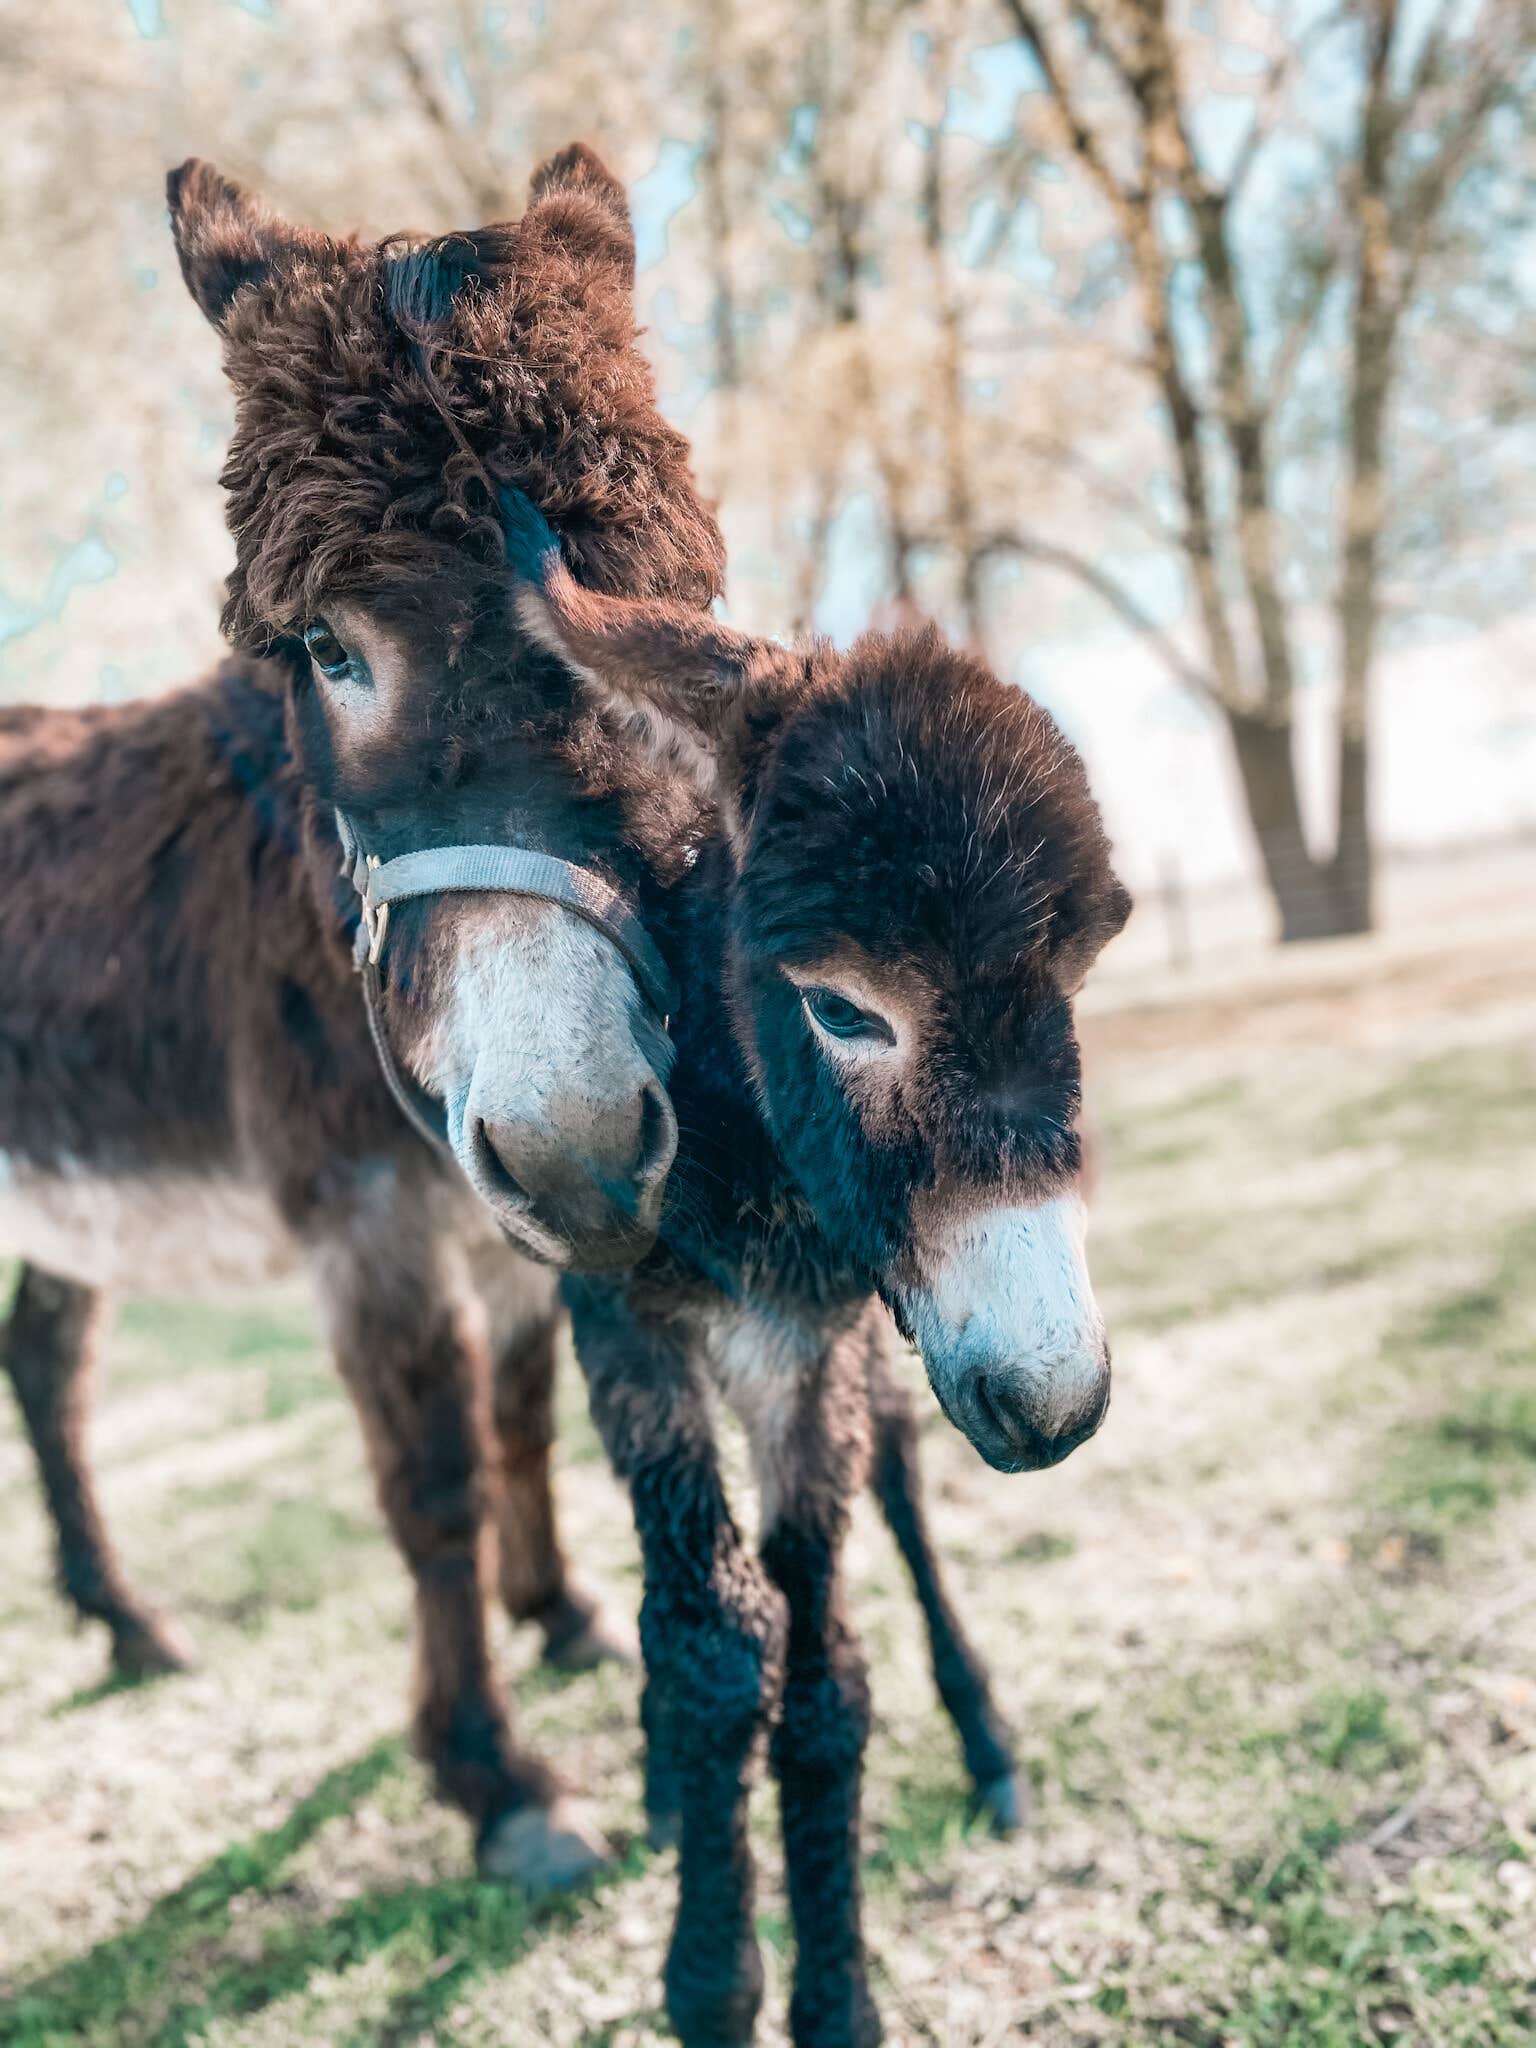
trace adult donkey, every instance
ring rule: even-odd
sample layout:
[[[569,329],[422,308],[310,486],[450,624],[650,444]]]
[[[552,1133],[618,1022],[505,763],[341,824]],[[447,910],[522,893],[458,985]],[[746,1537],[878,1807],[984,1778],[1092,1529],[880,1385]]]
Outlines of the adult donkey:
[[[566,1575],[548,1487],[556,1316],[550,1277],[508,1253],[497,1228],[544,1260],[594,1267],[644,1248],[674,1136],[662,1082],[670,1051],[620,952],[644,941],[589,881],[627,888],[636,870],[612,779],[617,769],[673,852],[676,795],[642,776],[510,615],[495,494],[500,479],[524,481],[561,520],[571,560],[591,585],[705,606],[719,586],[721,546],[633,343],[632,243],[622,191],[579,149],[543,167],[523,222],[425,243],[341,244],[280,222],[203,165],[172,176],[172,221],[189,286],[224,339],[239,412],[227,476],[238,558],[225,620],[241,652],[212,679],[158,702],[112,710],[0,713],[0,1155],[0,1249],[28,1259],[0,1347],[40,1461],[70,1598],[110,1628],[117,1668],[130,1675],[175,1668],[183,1652],[124,1577],[100,1518],[83,1443],[104,1294],[118,1286],[217,1287],[307,1261],[316,1271],[340,1366],[362,1412],[387,1517],[416,1579],[421,1638],[416,1734],[441,1786],[476,1822],[482,1868],[540,1882],[578,1875],[598,1846],[578,1828],[550,1830],[551,1780],[512,1744],[486,1650],[475,1565],[481,1514],[495,1512],[502,1592],[513,1614],[538,1621],[556,1662],[585,1662],[608,1640]],[[1018,1811],[1009,1739],[942,1587],[923,1523],[910,1404],[877,1360],[875,1485],[916,1578],[939,1678],[984,1809],[1006,1825]],[[468,842],[539,849],[585,863],[584,919],[538,896],[466,893],[401,900],[360,920],[354,877],[375,897],[400,868],[344,865],[331,810],[339,801],[368,852],[387,857]],[[524,886],[575,882],[523,866]]]
[[[482,1868],[539,1886],[579,1877],[602,1852],[545,1767],[514,1744],[487,1650],[478,1566],[484,1488],[478,1411],[490,1389],[502,1588],[514,1613],[540,1621],[554,1656],[581,1659],[604,1647],[591,1607],[567,1585],[549,1503],[552,1275],[514,1254],[591,1270],[629,1261],[652,1242],[677,1132],[667,1095],[666,980],[627,903],[637,875],[613,799],[570,765],[574,705],[567,672],[517,630],[489,477],[522,483],[559,509],[584,573],[603,586],[706,606],[721,582],[720,536],[692,486],[685,443],[659,416],[631,314],[633,247],[623,195],[593,157],[572,149],[541,169],[522,222],[428,243],[345,244],[277,221],[206,165],[188,164],[168,181],[173,233],[191,294],[221,334],[237,409],[225,480],[237,553],[224,620],[239,653],[209,680],[149,704],[66,712],[10,711],[0,728],[0,1247],[26,1261],[3,1350],[51,1499],[68,1593],[111,1628],[118,1665],[139,1672],[178,1662],[177,1644],[124,1581],[100,1523],[81,1450],[90,1348],[101,1290],[223,1284],[306,1264],[314,1271],[338,1365],[362,1415],[383,1507],[415,1580],[419,1636],[416,1735],[442,1789],[476,1824]],[[456,351],[451,395],[434,343],[451,320]]]
[[[790,2028],[800,2048],[867,2048],[881,2033],[863,1968],[859,1897],[859,1782],[869,1711],[864,1664],[843,1600],[839,1553],[869,1448],[862,1393],[893,1316],[920,1349],[940,1405],[988,1462],[1008,1472],[1054,1465],[1097,1430],[1109,1399],[1109,1353],[1085,1264],[1074,993],[1129,908],[1080,759],[1042,709],[928,630],[859,640],[848,654],[754,641],[696,613],[583,589],[533,508],[508,504],[524,626],[569,664],[602,709],[705,796],[711,811],[694,860],[670,886],[647,887],[647,915],[689,996],[675,1025],[680,1141],[660,1244],[628,1273],[564,1282],[595,1419],[630,1488],[646,1568],[642,1628],[652,1769],[680,1813],[680,1900],[666,1978],[669,2015],[689,2048],[748,2041],[762,1990],[746,1824],[746,1763],[760,1728],[770,1724],[797,1954]],[[760,1562],[742,1545],[721,1485],[704,1389],[711,1380],[742,1416],[763,1500]]]

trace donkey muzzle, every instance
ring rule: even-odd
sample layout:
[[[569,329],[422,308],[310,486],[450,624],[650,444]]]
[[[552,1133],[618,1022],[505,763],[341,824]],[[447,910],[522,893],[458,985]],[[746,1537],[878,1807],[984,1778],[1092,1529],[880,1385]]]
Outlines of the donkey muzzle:
[[[463,1134],[459,1159],[476,1191],[512,1237],[559,1268],[583,1272],[616,1271],[643,1257],[656,1240],[667,1178],[677,1146],[677,1127],[670,1100],[658,1082],[647,1081],[624,1112],[608,1107],[601,1119],[590,1122],[585,1142],[572,1130],[572,1120],[471,1119]]]
[[[1032,1361],[1026,1366],[996,1365],[957,1373],[941,1392],[930,1365],[930,1375],[945,1411],[993,1468],[1010,1472],[1046,1469],[1059,1463],[1097,1431],[1109,1406],[1111,1379],[1107,1347],[1102,1347],[1099,1358]]]
[[[1065,1195],[1034,1206],[997,1206],[966,1214],[918,1263],[913,1279],[890,1294],[899,1322],[921,1352],[931,1384],[945,1412],[989,1464],[1006,1471],[1037,1470],[1058,1463],[1097,1430],[1107,1409],[1110,1389],[1109,1351],[1084,1261],[1085,1211],[1077,1196]]]

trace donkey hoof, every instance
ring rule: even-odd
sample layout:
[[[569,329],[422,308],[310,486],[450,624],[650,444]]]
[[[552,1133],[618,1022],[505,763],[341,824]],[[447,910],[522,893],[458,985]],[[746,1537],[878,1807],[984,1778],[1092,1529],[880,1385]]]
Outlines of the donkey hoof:
[[[195,1658],[187,1641],[171,1624],[160,1618],[143,1617],[119,1623],[113,1630],[112,1661],[115,1674],[121,1679],[137,1682],[187,1671],[195,1667]]]
[[[682,1832],[682,1817],[680,1811],[675,1809],[657,1810],[648,1809],[646,1817],[646,1841],[652,1850],[659,1853],[679,1846]]]
[[[667,2014],[683,2048],[750,2048],[763,1997],[764,1977],[760,1953],[749,1937],[729,1960],[735,1965],[726,1976],[721,1974],[727,1958],[716,1949],[703,1969],[696,1972],[675,1950],[669,1957],[665,1978]],[[810,2032],[796,2029],[795,2040],[810,2040]]]
[[[561,1797],[549,1808],[534,1806],[518,1809],[495,1822],[479,1846],[477,1862],[481,1878],[515,1884],[532,1897],[580,1886],[613,1861],[609,1843],[577,1802]]]
[[[974,1814],[996,1835],[1006,1837],[1016,1833],[1026,1822],[1031,1807],[1028,1785],[1012,1770],[977,1786],[974,1796]]]
[[[552,1669],[571,1674],[587,1671],[609,1662],[632,1666],[639,1661],[639,1644],[635,1632],[623,1622],[604,1618],[600,1611],[593,1609],[581,1615],[569,1630],[550,1630],[542,1655],[542,1662]]]

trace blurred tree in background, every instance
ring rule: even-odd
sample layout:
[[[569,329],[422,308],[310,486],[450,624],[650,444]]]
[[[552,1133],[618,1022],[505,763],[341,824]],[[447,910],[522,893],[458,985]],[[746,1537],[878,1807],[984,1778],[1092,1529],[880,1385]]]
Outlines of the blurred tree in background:
[[[921,605],[1012,673],[1043,628],[1102,609],[1223,725],[1285,937],[1365,929],[1372,915],[1368,756],[1372,678],[1382,640],[1432,616],[1489,621],[1529,603],[1533,170],[1530,130],[1536,39],[1525,0],[1216,0],[1171,12],[1155,0],[653,0],[638,6],[251,0],[59,0],[0,18],[5,174],[0,620],[6,695],[117,693],[176,680],[210,647],[225,546],[213,485],[229,418],[211,339],[181,292],[162,222],[162,172],[186,153],[210,155],[290,212],[334,229],[460,226],[515,211],[537,154],[584,133],[636,184],[643,308],[668,407],[692,437],[732,542],[732,611],[755,628],[845,627],[868,612]],[[1309,846],[1297,743],[1298,701],[1312,688],[1334,706],[1326,843]],[[97,677],[61,671],[83,643],[99,650]]]

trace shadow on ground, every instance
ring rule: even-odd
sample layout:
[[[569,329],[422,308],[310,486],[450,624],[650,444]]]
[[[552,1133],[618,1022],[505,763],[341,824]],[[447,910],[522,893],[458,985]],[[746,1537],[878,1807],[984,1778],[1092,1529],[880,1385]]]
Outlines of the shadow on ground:
[[[572,1924],[581,1907],[582,1893],[532,1903],[514,1891],[466,1878],[367,1893],[320,1917],[308,1917],[304,1892],[283,1875],[287,1861],[327,1823],[348,1813],[407,1765],[401,1741],[387,1739],[327,1773],[279,1825],[227,1849],[130,1927],[26,1985],[0,2012],[0,2040],[10,2048],[75,2048],[98,2042],[118,2048],[179,2048],[202,2037],[212,2020],[254,2013],[303,1988],[315,1973],[346,1971],[382,1949],[407,1944],[424,1965],[369,2025],[367,2039],[381,2047],[415,2039],[448,2011],[472,1978],[517,1962],[545,1934]],[[236,1923],[243,1900],[278,1909],[254,1941]],[[635,1844],[599,1882],[605,1887],[635,1874],[645,1853]]]

